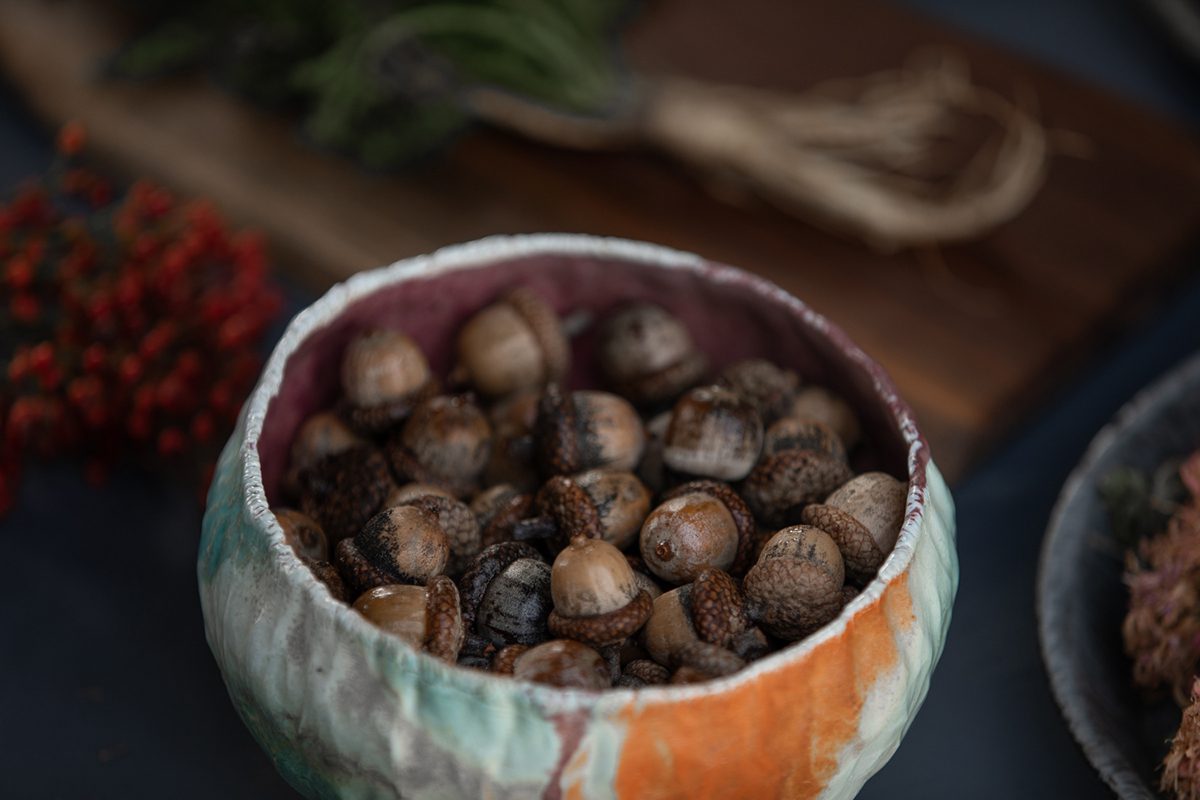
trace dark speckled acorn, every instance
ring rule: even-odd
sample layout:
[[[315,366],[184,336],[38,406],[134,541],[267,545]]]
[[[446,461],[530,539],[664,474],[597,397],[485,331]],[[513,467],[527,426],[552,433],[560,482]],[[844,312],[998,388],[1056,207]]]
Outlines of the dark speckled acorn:
[[[448,541],[435,513],[414,505],[403,505],[387,509],[372,517],[357,536],[342,540],[335,549],[336,564],[346,583],[355,593],[361,593],[377,586],[388,584],[422,584],[444,571],[449,555]]]
[[[545,562],[536,559],[522,558],[511,563],[489,583],[477,612],[475,626],[477,634],[499,646],[514,644],[535,645],[550,638],[547,626],[547,619],[553,607],[551,595],[551,569]]]
[[[800,385],[800,378],[794,371],[782,368],[764,359],[747,359],[732,364],[724,369],[718,377],[717,383],[733,391],[756,408],[764,424],[769,424],[785,415],[790,407]]]
[[[464,623],[469,631],[474,631],[478,610],[492,581],[510,565],[520,559],[543,560],[537,550],[530,545],[522,542],[507,541],[494,544],[484,548],[474,559],[471,566],[462,577],[459,582]]]
[[[868,472],[853,478],[830,494],[824,503],[807,506],[802,515],[803,522],[821,528],[833,538],[843,557],[847,574],[856,582],[865,583],[874,575],[894,546],[904,519],[907,490],[907,485],[891,476],[881,472]]]
[[[567,688],[573,688],[597,691],[611,687],[612,681],[609,665],[597,651],[577,641],[565,639],[560,639],[543,643],[519,654],[513,662],[513,678]]]
[[[441,395],[427,400],[418,406],[397,436],[389,440],[387,451],[394,474],[408,480],[429,483],[442,486],[458,497],[469,496],[477,490],[480,478],[489,456],[491,444],[491,429],[486,417],[470,395]]]
[[[366,522],[379,511],[394,485],[386,460],[381,453],[372,446],[364,445],[326,456],[300,474],[301,493],[300,502],[301,510],[320,525],[333,545],[358,533]]]
[[[707,367],[707,359],[695,346],[688,330],[678,319],[659,306],[639,302],[618,310],[605,320],[600,330],[597,353],[601,368],[609,385],[619,394],[640,406],[652,406],[670,402],[700,379]]]
[[[727,481],[739,480],[749,473],[758,459],[762,444],[763,429],[760,417],[754,407],[729,389],[713,386],[692,389],[675,404],[664,440],[663,461],[667,467],[681,474]]]
[[[825,531],[806,525],[795,525],[779,531],[768,541],[755,565],[748,572],[744,582],[744,591],[749,615],[769,634],[785,641],[795,641],[806,636],[834,618],[843,607],[844,564],[837,546]]]
[[[554,636],[575,639],[598,648],[619,644],[640,629],[649,617],[652,604],[650,595],[639,587],[632,570],[625,557],[619,550],[603,540],[575,536],[556,558],[551,571],[551,588],[554,606],[549,618],[549,629]]]
[[[418,402],[436,391],[436,384],[424,355],[419,346],[403,332],[388,330],[369,330],[360,334],[350,342],[342,358],[341,375],[343,402],[339,410],[351,427],[367,434],[381,433],[403,421]]]
[[[324,532],[317,523],[308,516],[296,510],[288,508],[277,508],[272,511],[283,532],[284,538],[299,557],[320,561],[329,561],[329,545]]]
[[[576,473],[596,468],[630,471],[640,462],[645,442],[645,437],[641,419],[628,401],[607,392],[589,391],[563,392],[555,383],[547,386],[540,401],[535,431],[535,452],[539,471],[544,478]]]
[[[423,586],[401,584],[380,586],[363,593],[352,605],[356,611],[377,627],[440,659],[454,664],[463,643],[464,635],[459,606],[459,595],[453,581],[444,576],[434,576]]]
[[[460,366],[473,386],[485,395],[499,397],[524,389],[540,387],[547,382],[561,379],[568,370],[570,357],[569,344],[555,311],[531,290],[518,288],[506,292],[498,301],[476,313],[460,330],[457,349]]]

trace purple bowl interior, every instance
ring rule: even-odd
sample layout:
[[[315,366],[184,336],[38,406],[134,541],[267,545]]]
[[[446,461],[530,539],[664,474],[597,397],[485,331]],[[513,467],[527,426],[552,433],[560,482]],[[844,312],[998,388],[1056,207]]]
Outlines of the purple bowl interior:
[[[502,291],[516,285],[528,286],[562,314],[585,311],[600,316],[617,306],[635,300],[657,303],[681,318],[702,350],[709,356],[713,371],[740,359],[758,355],[798,371],[806,383],[822,384],[845,397],[860,415],[867,443],[853,455],[857,470],[882,469],[897,476],[907,475],[907,446],[898,424],[902,404],[877,392],[876,379],[891,387],[879,366],[852,358],[853,346],[837,328],[824,329],[775,287],[738,270],[712,265],[700,271],[664,268],[610,258],[575,255],[533,255],[422,277],[409,278],[349,304],[334,321],[310,334],[287,362],[280,391],[270,404],[258,446],[267,496],[273,505],[281,502],[281,487],[291,440],[300,423],[310,414],[332,406],[338,396],[341,353],[359,331],[374,327],[401,329],[420,343],[435,370],[444,377],[453,364],[456,331],[471,314],[488,304]],[[595,364],[593,326],[573,341],[570,385],[575,388],[602,386]]]

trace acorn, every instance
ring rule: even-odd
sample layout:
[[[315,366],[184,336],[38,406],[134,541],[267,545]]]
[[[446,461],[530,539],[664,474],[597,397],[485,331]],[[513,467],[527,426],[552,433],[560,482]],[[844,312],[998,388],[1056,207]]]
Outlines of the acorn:
[[[620,549],[634,540],[650,506],[650,493],[637,477],[628,471],[590,470],[573,476],[554,476],[540,489],[534,501],[538,516],[517,522],[513,529],[513,537],[519,540],[538,538],[556,539],[563,543],[576,535],[603,539]]]
[[[843,606],[844,565],[837,546],[826,532],[808,525],[795,525],[780,530],[768,541],[755,565],[749,570],[744,581],[744,590],[749,616],[771,635],[785,641],[794,641],[803,638],[834,618]]]
[[[414,340],[400,331],[374,329],[360,333],[348,345],[342,357],[341,374],[343,397],[340,412],[352,428],[369,436],[388,430],[408,417],[418,402],[436,392],[436,383],[424,354]]]
[[[423,584],[433,577],[442,573],[449,557],[449,546],[446,533],[442,528],[435,513],[416,505],[401,505],[384,510],[372,518],[355,537],[342,540],[335,549],[335,562],[347,585],[357,594],[381,585],[392,584]]]
[[[703,642],[722,647],[731,646],[750,626],[743,597],[734,580],[726,573],[714,569],[705,571],[693,582],[664,593],[654,601],[652,613],[641,634],[641,638],[647,652],[656,662],[670,669],[676,669],[680,664],[678,658],[683,648],[695,642]]]
[[[514,678],[566,688],[574,688],[597,691],[608,688],[612,685],[609,665],[599,653],[578,641],[560,639],[543,643],[519,654],[514,660],[512,673]]]
[[[315,464],[326,456],[336,454],[368,443],[351,429],[332,411],[323,411],[312,415],[305,419],[293,437],[290,453],[289,466],[285,479],[285,488],[290,496],[298,496],[301,490],[299,473]]]
[[[868,472],[850,479],[826,498],[824,503],[807,506],[802,514],[803,522],[820,528],[829,534],[841,552],[847,573],[854,582],[865,583],[872,578],[894,546],[904,519],[908,485],[883,472]]]
[[[494,579],[510,565],[520,559],[542,560],[541,556],[535,548],[523,542],[507,541],[485,547],[473,560],[472,564],[459,581],[463,619],[468,631],[474,631],[478,611],[488,588]]]
[[[718,377],[717,384],[733,391],[757,410],[764,424],[769,424],[787,413],[800,386],[800,378],[794,371],[782,368],[764,359],[755,358],[743,360],[727,366]]]
[[[701,682],[733,674],[746,666],[746,661],[729,650],[710,643],[698,641],[685,645],[674,657],[679,666],[670,678],[670,683],[674,685]]]
[[[763,437],[763,428],[757,409],[730,390],[722,387],[709,386],[690,390],[675,404],[664,440],[663,461],[668,468],[682,474],[728,481],[739,480],[749,473],[759,456]]]
[[[477,518],[467,505],[456,499],[442,494],[428,493],[403,499],[397,506],[416,506],[432,513],[436,518],[439,526],[446,535],[449,552],[445,570],[448,575],[455,576],[462,574],[470,565],[474,557],[483,548],[481,531]]]
[[[310,559],[302,556],[301,560],[309,569],[317,580],[324,584],[332,597],[336,600],[343,602],[349,602],[350,598],[339,573],[334,565],[327,561]]]
[[[478,312],[470,318],[460,331],[457,344],[459,364],[472,385],[486,396],[498,397],[527,388],[538,388],[550,381],[560,380],[568,371],[570,354],[568,342],[555,311],[532,291],[519,287],[503,294],[498,301]]]
[[[574,639],[598,648],[619,644],[640,629],[649,617],[652,603],[649,594],[638,586],[632,570],[622,553],[610,544],[600,539],[591,539],[580,535],[574,537],[554,561],[551,573],[551,589],[554,605],[548,621],[549,630],[554,636]]]
[[[540,400],[534,442],[539,471],[545,478],[576,473],[595,468],[630,471],[636,467],[642,455],[645,439],[641,420],[631,405],[623,399],[607,392],[589,391],[564,392],[554,383],[546,387]]]
[[[296,510],[288,508],[274,508],[272,512],[281,528],[285,539],[299,557],[323,562],[329,560],[329,545],[324,532],[318,524],[308,516]]]
[[[693,580],[704,569],[712,567],[740,574],[751,562],[755,521],[748,507],[729,485],[716,481],[701,480],[682,484],[666,494],[663,502],[646,519],[641,528],[640,548],[644,564],[653,574],[669,583],[680,584]]]
[[[646,303],[637,303],[620,309],[607,318],[600,329],[597,351],[600,366],[608,383],[619,394],[639,406],[653,406],[673,401],[676,397],[699,381],[707,366],[707,359],[696,347],[686,327],[674,316],[661,307]]]
[[[846,449],[837,434],[828,426],[816,420],[793,417],[785,417],[770,425],[765,434],[762,454],[762,458],[788,450],[804,449],[826,453],[843,462],[847,461]]]
[[[501,400],[489,410],[488,415],[493,432],[491,453],[484,471],[483,481],[487,486],[505,482],[527,491],[535,490],[539,482],[534,456],[533,434],[541,395],[540,389],[530,389],[517,392]]]
[[[369,445],[360,445],[342,452],[327,455],[300,473],[300,510],[318,523],[326,534],[331,546],[358,533],[366,522],[380,510],[394,486],[385,458],[377,449]]]
[[[417,407],[400,432],[389,440],[387,450],[393,471],[399,476],[409,480],[440,485],[457,497],[467,497],[475,492],[489,455],[491,444],[491,429],[486,417],[470,395],[440,395],[426,400]]]
[[[489,583],[478,608],[475,619],[475,630],[481,636],[499,646],[510,644],[535,645],[550,638],[547,626],[547,619],[553,606],[551,595],[551,568],[542,560],[530,558],[521,558],[512,562]]]
[[[775,529],[800,521],[805,505],[820,502],[834,490],[852,477],[853,473],[847,463],[841,442],[831,430],[819,423],[780,421],[774,429],[776,435],[772,439],[773,452],[767,452],[742,484],[742,495],[757,519],[765,525]]]
[[[489,666],[491,672],[504,675],[512,675],[515,667],[515,661],[521,655],[531,649],[529,645],[519,644],[512,644],[504,647],[496,652]]]
[[[667,683],[670,677],[670,672],[664,667],[649,659],[636,659],[624,665],[621,676],[617,682],[617,686],[628,688],[639,688],[652,685],[661,685]]]
[[[454,664],[463,642],[464,633],[459,608],[459,595],[454,583],[447,576],[432,577],[424,586],[401,584],[378,586],[364,593],[353,603],[353,609],[377,627],[442,660]]]
[[[455,499],[455,495],[443,487],[432,483],[409,482],[400,486],[393,488],[384,501],[384,508],[402,504],[415,498],[430,495],[440,496],[450,499]]]
[[[861,438],[862,430],[857,414],[843,398],[826,388],[819,386],[806,386],[798,391],[789,406],[786,416],[817,421],[826,425],[836,433],[847,450],[852,450]]]
[[[653,493],[661,492],[667,484],[667,476],[663,459],[665,440],[671,417],[671,411],[667,410],[658,414],[645,423],[644,428],[646,438],[642,456],[635,473]]]
[[[519,490],[511,484],[497,484],[481,492],[472,500],[470,508],[478,520],[481,530],[481,545],[486,547],[499,542],[513,540],[513,528],[520,521],[528,516],[532,510],[534,501],[532,495]]]

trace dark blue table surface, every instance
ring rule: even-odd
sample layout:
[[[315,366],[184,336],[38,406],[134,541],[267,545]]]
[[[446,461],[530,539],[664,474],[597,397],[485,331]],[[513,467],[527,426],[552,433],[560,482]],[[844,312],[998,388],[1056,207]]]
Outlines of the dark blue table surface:
[[[294,797],[241,726],[228,700],[204,640],[195,586],[194,560],[201,514],[190,489],[152,472],[131,469],[117,474],[103,491],[87,487],[74,463],[34,469],[23,484],[17,510],[0,523],[0,536],[13,562],[0,589],[0,797],[125,798],[156,796],[239,798]],[[1050,694],[1037,647],[1034,612],[1034,578],[1040,542],[1057,491],[1095,432],[1138,389],[1200,347],[1200,281],[1194,279],[1121,340],[1103,350],[977,470],[956,485],[962,582],[948,643],[924,707],[895,757],[863,790],[863,798],[1072,798],[1107,794],[1071,739]],[[1134,3],[1116,0],[960,4],[951,0],[907,0],[911,4],[1141,100],[1194,126],[1200,123],[1199,78],[1170,52]],[[49,159],[49,138],[24,112],[13,95],[0,87],[0,191],[41,170]],[[292,311],[310,298],[296,296]]]

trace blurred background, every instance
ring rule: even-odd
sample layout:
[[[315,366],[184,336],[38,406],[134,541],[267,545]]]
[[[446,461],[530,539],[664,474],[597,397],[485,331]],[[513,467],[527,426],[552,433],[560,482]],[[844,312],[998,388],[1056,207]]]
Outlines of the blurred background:
[[[292,315],[350,273],[496,232],[573,231],[657,241],[771,278],[835,322],[889,371],[917,416],[958,500],[962,579],[951,635],[922,713],[891,763],[867,784],[863,797],[1093,797],[1107,792],[1070,737],[1050,694],[1038,654],[1032,601],[1037,551],[1056,494],[1093,433],[1138,389],[1200,346],[1200,63],[1198,6],[1185,0],[1023,1],[857,0],[841,3],[568,0],[531,2],[196,2],[181,8],[143,1],[9,0],[0,5],[0,255],[5,372],[0,531],[15,559],[0,592],[2,647],[0,797],[130,797],[171,790],[181,796],[294,797],[237,720],[203,640],[193,568],[207,470],[266,354]],[[92,332],[113,328],[127,340],[121,353],[88,348]],[[51,224],[54,204],[69,208],[70,226]]]

